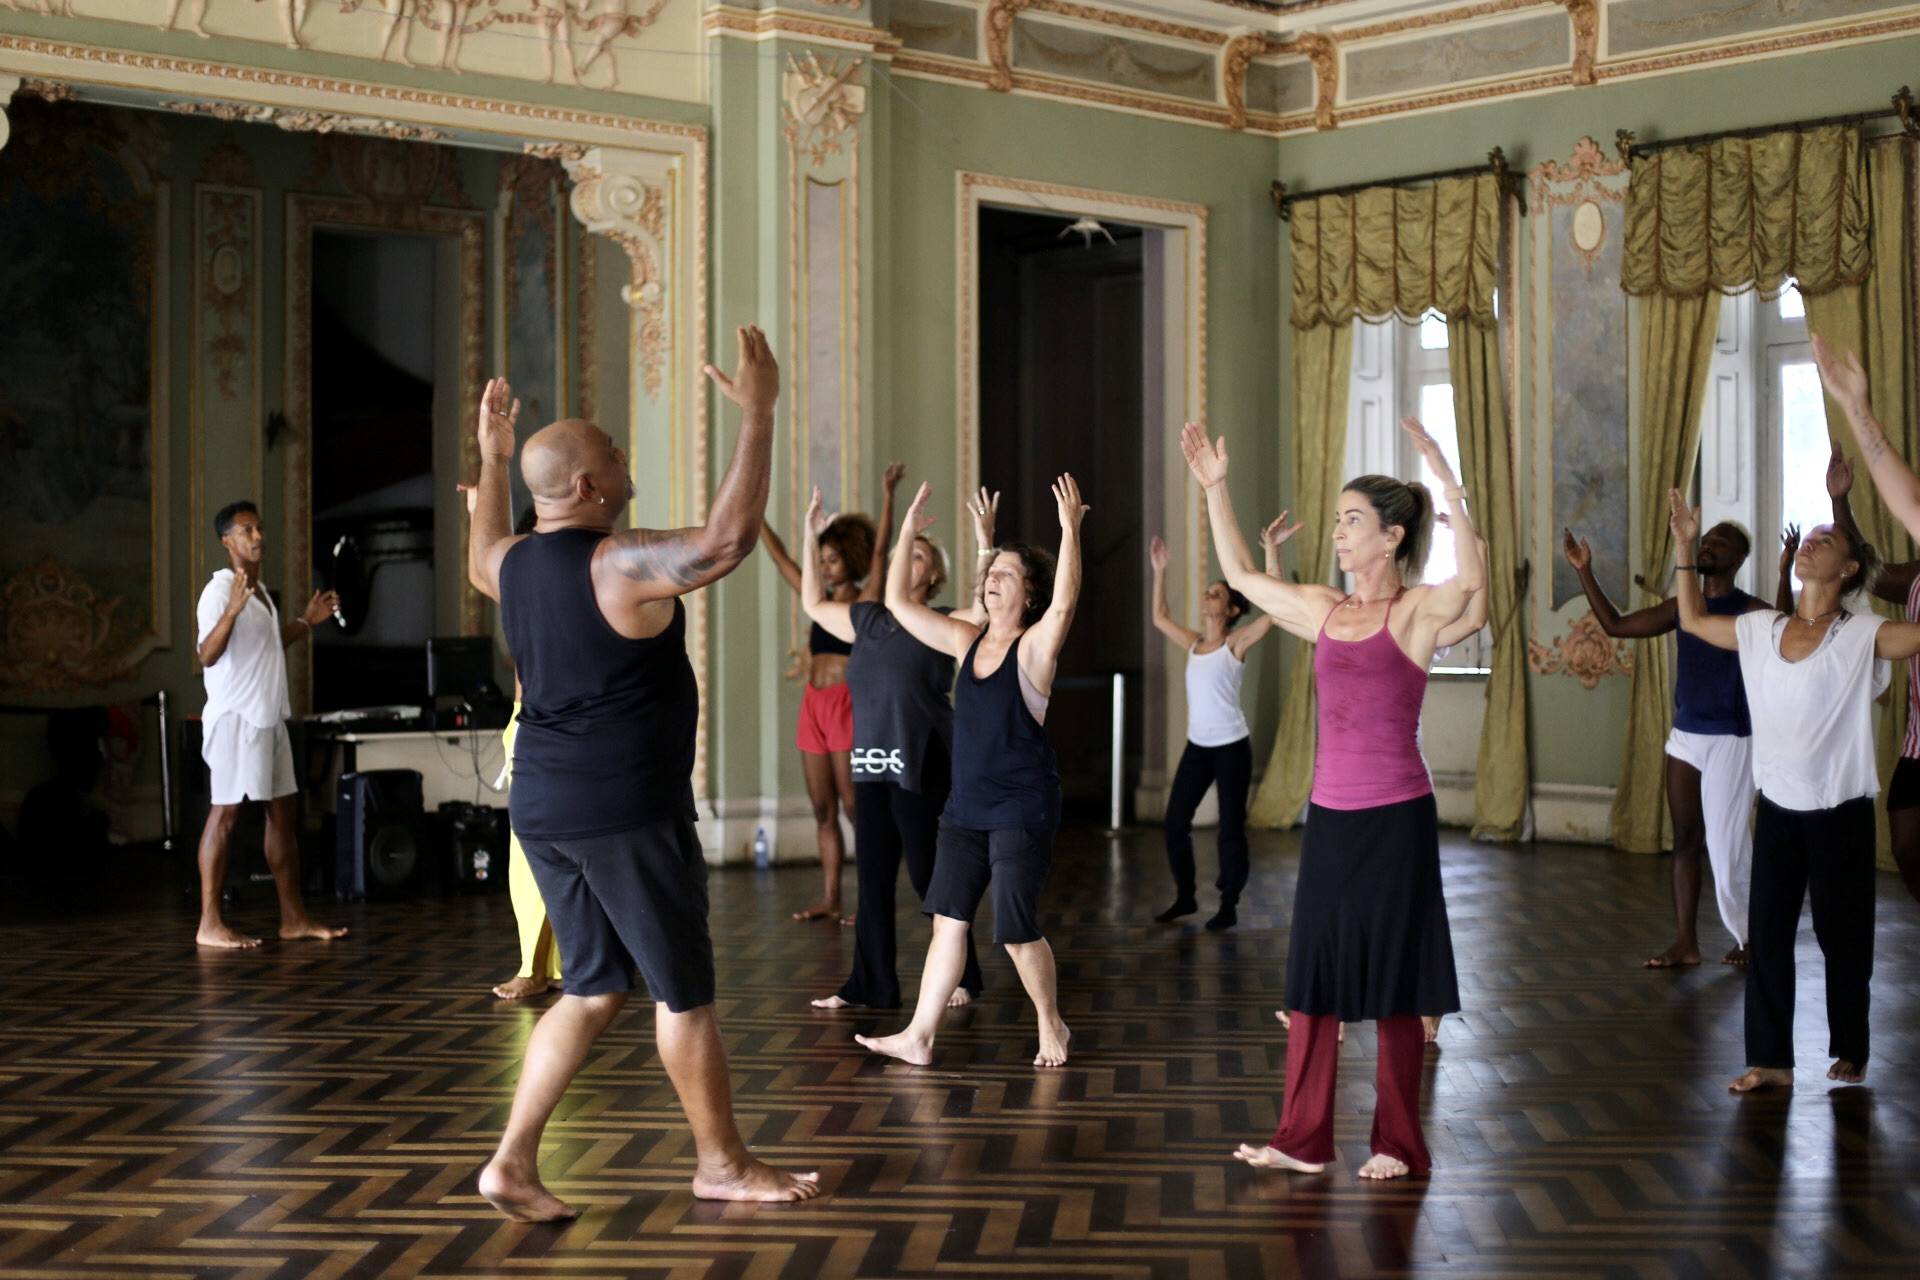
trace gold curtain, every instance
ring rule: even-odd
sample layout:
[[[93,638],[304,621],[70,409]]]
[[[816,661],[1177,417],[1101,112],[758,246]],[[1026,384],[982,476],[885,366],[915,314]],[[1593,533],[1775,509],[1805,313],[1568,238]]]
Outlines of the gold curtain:
[[[1790,276],[1808,296],[1864,281],[1872,263],[1864,149],[1858,128],[1834,126],[1672,148],[1634,159],[1626,208],[1622,286],[1632,296],[1694,297],[1709,291],[1732,294],[1756,287],[1767,297],[1777,294]]]
[[[1506,415],[1494,325],[1503,195],[1492,172],[1415,189],[1375,188],[1295,204],[1291,218],[1294,432],[1293,512],[1313,533],[1301,549],[1301,581],[1326,582],[1331,570],[1331,544],[1325,536],[1342,481],[1353,322],[1395,315],[1413,320],[1436,308],[1450,320],[1450,341],[1463,461],[1477,506],[1495,520],[1484,532],[1507,571],[1504,592],[1492,596],[1492,617],[1512,619],[1519,605],[1511,574],[1519,550]],[[1517,838],[1524,825],[1527,795],[1526,715],[1522,627],[1508,626],[1504,647],[1498,638],[1476,797],[1476,829]],[[1282,827],[1296,824],[1310,794],[1315,728],[1310,646],[1290,640],[1280,727],[1250,818],[1257,825]],[[1490,759],[1502,777],[1487,777]]]
[[[1520,622],[1521,596],[1518,572],[1520,546],[1512,453],[1496,329],[1449,316],[1449,364],[1464,485],[1469,493],[1470,515],[1488,546],[1489,619],[1494,644],[1476,770],[1473,835],[1477,839],[1518,841],[1529,834],[1530,775],[1525,628]]]
[[[1298,331],[1325,325],[1349,326],[1356,318],[1381,319],[1393,313],[1414,321],[1431,309],[1490,329],[1494,323],[1494,295],[1498,282],[1498,249],[1501,197],[1498,181],[1491,175],[1446,179],[1425,188],[1371,188],[1354,194],[1323,197],[1293,205],[1291,216],[1293,275],[1291,324]]]
[[[1638,517],[1636,544],[1647,583],[1665,582],[1672,556],[1668,489],[1689,487],[1699,448],[1701,417],[1720,309],[1720,294],[1708,291],[1688,297],[1652,296],[1641,303],[1640,360],[1639,490],[1634,508]],[[1668,848],[1664,745],[1671,727],[1672,674],[1669,641],[1663,638],[1637,645],[1631,679],[1629,714],[1622,761],[1610,819],[1611,839],[1618,848],[1654,854]],[[1756,553],[1764,554],[1771,541],[1757,537]]]
[[[1332,543],[1326,532],[1330,527],[1344,460],[1351,365],[1352,324],[1324,325],[1294,333],[1292,345],[1293,517],[1305,526],[1308,535],[1296,540],[1302,582],[1326,582],[1332,567]],[[1282,637],[1286,664],[1280,724],[1259,791],[1249,811],[1250,821],[1259,826],[1288,828],[1298,822],[1311,788],[1315,732],[1311,645],[1290,637]]]
[[[1858,352],[1868,375],[1871,402],[1892,447],[1911,463],[1915,456],[1916,387],[1912,237],[1907,194],[1912,190],[1913,144],[1902,137],[1875,142],[1867,151],[1867,176],[1872,268],[1860,284],[1842,286],[1807,297],[1809,327],[1838,349]],[[1913,559],[1914,545],[1907,531],[1892,517],[1869,479],[1841,410],[1829,400],[1826,411],[1830,434],[1857,463],[1852,508],[1863,533],[1889,563]],[[1878,745],[1883,786],[1891,772],[1905,728],[1907,701],[1907,667],[1897,663],[1887,711],[1880,718]],[[1885,822],[1880,824],[1880,864],[1892,869]],[[1902,609],[1876,601],[1881,612],[1898,618]]]

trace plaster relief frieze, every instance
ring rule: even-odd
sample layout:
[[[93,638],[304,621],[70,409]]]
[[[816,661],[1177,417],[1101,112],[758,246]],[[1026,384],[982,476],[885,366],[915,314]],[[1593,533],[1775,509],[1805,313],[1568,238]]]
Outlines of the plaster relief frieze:
[[[1549,645],[1528,639],[1528,666],[1537,675],[1564,674],[1578,680],[1584,689],[1593,690],[1607,675],[1632,675],[1633,656],[1626,641],[1615,641],[1604,632],[1592,613],[1588,612],[1574,622],[1567,632]]]
[[[1022,70],[1110,84],[1150,94],[1172,96],[1210,103],[1216,101],[1216,61],[1211,52],[1148,42],[1036,20],[1031,14],[1018,20],[1018,44],[1012,51],[1015,65]]]
[[[169,100],[159,104],[165,109],[182,114],[203,116],[227,122],[269,124],[289,132],[328,134],[335,133],[368,135],[403,141],[438,141],[445,137],[441,131],[423,126],[402,124],[398,122],[314,111],[290,110],[242,103]]]
[[[1011,61],[1011,42],[1014,24],[1018,14],[1032,4],[1034,0],[990,0],[985,17],[987,56],[991,69],[986,83],[989,88],[998,92],[1009,92],[1013,87],[1013,73]]]
[[[823,60],[811,49],[799,56],[789,56],[783,80],[783,137],[816,169],[830,157],[840,153],[866,110],[866,87],[856,80],[863,63],[860,58]]]
[[[1285,41],[1277,42],[1270,46],[1269,52],[1298,54],[1307,57],[1314,69],[1316,89],[1314,112],[1314,127],[1321,130],[1332,130],[1337,124],[1335,113],[1340,91],[1341,80],[1339,48],[1332,36],[1316,33],[1303,33]]]
[[[1587,86],[1597,83],[1596,64],[1598,55],[1600,28],[1599,0],[1561,0],[1567,9],[1572,26],[1574,46],[1572,74],[1573,83],[1578,86]]]

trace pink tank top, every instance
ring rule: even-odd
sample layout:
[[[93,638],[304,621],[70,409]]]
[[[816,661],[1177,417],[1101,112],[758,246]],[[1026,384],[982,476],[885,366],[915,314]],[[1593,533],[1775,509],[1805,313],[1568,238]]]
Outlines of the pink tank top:
[[[1318,726],[1312,802],[1325,808],[1351,810],[1386,806],[1430,794],[1433,786],[1419,746],[1420,717],[1428,675],[1403,652],[1390,631],[1391,602],[1387,620],[1375,634],[1354,642],[1329,637],[1324,622],[1314,652]]]

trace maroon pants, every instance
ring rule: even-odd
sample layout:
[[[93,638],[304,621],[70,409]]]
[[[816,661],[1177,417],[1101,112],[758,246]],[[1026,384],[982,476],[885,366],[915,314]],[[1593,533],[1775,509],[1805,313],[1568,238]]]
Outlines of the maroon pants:
[[[1280,1124],[1269,1145],[1299,1161],[1323,1164],[1334,1160],[1333,1117],[1338,1061],[1338,1019],[1331,1016],[1313,1016],[1294,1011],[1290,1016],[1285,1093]],[[1419,1106],[1425,1035],[1418,1016],[1401,1016],[1378,1021],[1377,1098],[1371,1140],[1372,1153],[1397,1158],[1417,1174],[1430,1170],[1431,1158],[1420,1129]]]

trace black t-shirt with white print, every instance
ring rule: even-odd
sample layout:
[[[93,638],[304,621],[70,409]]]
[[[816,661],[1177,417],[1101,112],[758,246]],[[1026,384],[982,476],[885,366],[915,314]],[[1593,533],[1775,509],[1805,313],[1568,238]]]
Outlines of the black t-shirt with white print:
[[[882,604],[856,601],[850,610],[856,637],[845,673],[854,708],[854,748],[850,759],[855,783],[888,783],[915,792],[922,790],[922,771],[929,741],[937,737],[950,754],[952,742],[952,710],[950,697],[955,671],[954,659],[925,646],[906,631]]]

